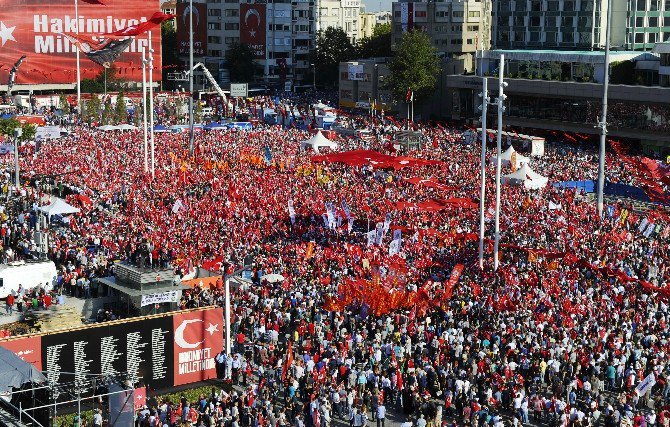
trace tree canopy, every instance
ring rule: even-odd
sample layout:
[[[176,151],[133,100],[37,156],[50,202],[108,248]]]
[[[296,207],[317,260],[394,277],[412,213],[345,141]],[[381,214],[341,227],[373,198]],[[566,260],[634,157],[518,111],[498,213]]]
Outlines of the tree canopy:
[[[316,42],[316,51],[314,61],[316,69],[316,81],[317,85],[328,86],[335,86],[338,84],[339,68],[339,63],[354,59],[356,54],[356,50],[344,31],[339,28],[329,27],[325,30],[321,30],[317,33]]]
[[[360,58],[389,57],[393,55],[391,48],[391,27],[390,23],[386,23],[375,26],[372,37],[365,37],[359,40],[356,47],[357,57]]]
[[[229,70],[231,82],[240,83],[245,83],[252,82],[255,74],[256,66],[254,60],[254,53],[250,46],[246,44],[242,44],[237,42],[233,42],[228,47],[225,54],[225,61]]]
[[[435,88],[440,70],[440,64],[436,49],[432,45],[428,36],[420,31],[410,31],[405,33],[396,47],[395,54],[389,66],[391,72],[386,84],[396,100],[404,100],[408,90],[411,89],[414,93],[415,101],[429,95]]]

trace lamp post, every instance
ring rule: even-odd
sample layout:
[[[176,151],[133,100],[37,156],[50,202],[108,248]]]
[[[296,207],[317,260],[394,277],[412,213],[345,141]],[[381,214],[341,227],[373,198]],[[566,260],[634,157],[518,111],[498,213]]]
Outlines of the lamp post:
[[[597,209],[599,217],[602,217],[604,208],[604,200],[605,162],[606,141],[607,135],[607,117],[608,95],[609,76],[610,58],[609,59],[612,9],[612,0],[608,0],[608,5],[606,29],[606,44],[605,55],[602,104],[602,114],[601,119],[598,124],[600,131],[598,180]]]
[[[498,252],[500,236],[499,228],[501,180],[501,155],[502,133],[503,120],[502,115],[504,111],[504,101],[506,97],[504,94],[504,88],[508,85],[503,81],[504,71],[504,55],[500,54],[498,96],[496,100],[498,108],[498,124],[496,150],[496,173],[495,177],[496,187],[495,214],[495,227],[494,250],[494,269],[497,270],[499,263],[499,257]]]
[[[153,59],[152,36],[152,32],[148,31],[148,40],[149,54],[148,61],[149,83],[149,121],[150,133],[151,155],[151,171],[152,179],[155,178],[155,149],[154,126],[154,114],[153,79]]]
[[[193,74],[194,60],[193,26],[193,1],[189,0],[189,154],[193,156],[194,150],[194,131],[193,102],[194,80]]]
[[[480,108],[482,112],[481,123],[481,177],[480,200],[480,214],[479,261],[480,269],[483,269],[484,246],[485,224],[485,189],[486,167],[485,163],[486,159],[487,126],[487,109],[490,99],[488,96],[487,78],[485,76],[482,81],[482,92],[480,95],[482,98],[482,103]]]
[[[143,112],[143,135],[144,172],[147,173],[148,171],[148,140],[147,117],[147,96],[146,73],[147,62],[146,55],[146,49],[143,45],[142,50],[142,90],[143,96],[142,100]]]

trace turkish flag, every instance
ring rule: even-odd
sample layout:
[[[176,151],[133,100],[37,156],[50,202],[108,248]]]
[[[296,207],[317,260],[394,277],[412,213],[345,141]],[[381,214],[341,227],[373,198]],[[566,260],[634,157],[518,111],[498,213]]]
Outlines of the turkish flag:
[[[174,340],[174,386],[181,385],[216,378],[215,357],[222,349],[224,344],[223,335],[225,325],[222,308],[212,308],[204,310],[177,314],[173,316]]]
[[[146,32],[159,25],[164,22],[177,16],[174,14],[166,14],[162,12],[155,12],[149,20],[141,23],[137,25],[132,25],[120,30],[110,33],[104,34],[106,35],[121,36],[119,37],[137,36]]]

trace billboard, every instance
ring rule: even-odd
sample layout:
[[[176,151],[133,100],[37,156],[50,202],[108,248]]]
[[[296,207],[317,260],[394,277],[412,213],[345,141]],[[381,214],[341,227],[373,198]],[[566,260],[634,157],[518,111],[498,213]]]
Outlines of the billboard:
[[[23,55],[27,56],[16,74],[15,84],[71,84],[76,82],[76,48],[70,37],[75,36],[78,25],[82,37],[98,40],[98,35],[120,30],[147,20],[159,9],[159,0],[106,0],[104,5],[89,4],[82,1],[78,3],[78,23],[75,15],[74,0],[0,0],[0,84],[7,84],[12,65]],[[148,33],[131,39],[115,63],[119,77],[131,81],[142,81],[141,57],[141,47],[148,45]],[[154,52],[154,81],[161,81],[161,38],[160,29],[151,32]],[[80,53],[81,79],[95,78],[104,68]]]
[[[167,315],[103,323],[73,330],[0,341],[0,345],[11,350],[45,372],[48,379],[56,383],[73,383],[76,389],[79,385],[83,391],[89,374],[108,376],[123,375],[136,384],[148,385],[155,389],[167,388],[216,377],[214,358],[223,348],[223,311],[220,307],[186,312],[171,313]]]
[[[207,5],[204,3],[197,3],[193,1],[193,44],[194,56],[205,56],[207,52]],[[188,2],[178,2],[176,12],[178,16],[177,34],[178,55],[188,55],[190,43],[189,38],[190,15],[191,13]]]
[[[249,4],[245,3],[240,5],[240,43],[249,45],[253,51],[255,59],[266,59],[266,4]]]
[[[360,64],[355,65],[353,64],[348,64],[348,80],[355,81],[361,81],[365,80],[364,65]]]

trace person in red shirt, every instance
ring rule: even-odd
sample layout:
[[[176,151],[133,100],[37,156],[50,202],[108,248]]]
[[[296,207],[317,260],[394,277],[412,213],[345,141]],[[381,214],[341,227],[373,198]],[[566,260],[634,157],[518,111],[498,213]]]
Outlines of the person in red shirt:
[[[15,296],[10,293],[7,298],[6,301],[6,310],[7,314],[13,314],[13,308],[15,301]]]

